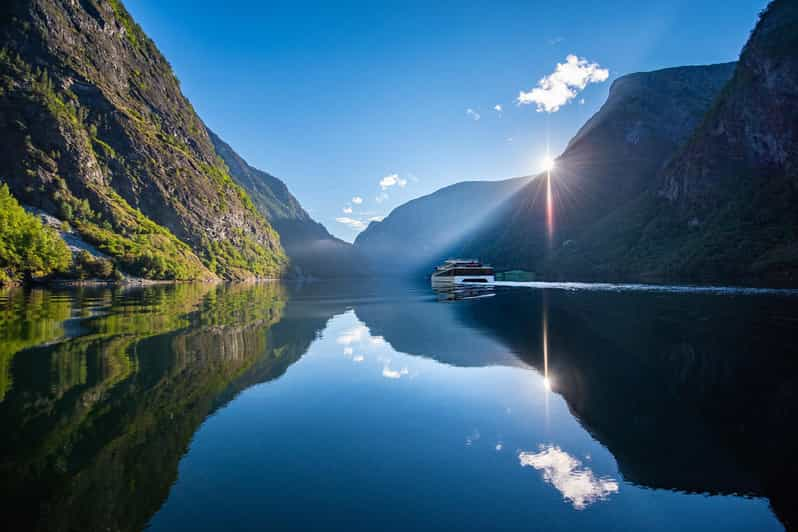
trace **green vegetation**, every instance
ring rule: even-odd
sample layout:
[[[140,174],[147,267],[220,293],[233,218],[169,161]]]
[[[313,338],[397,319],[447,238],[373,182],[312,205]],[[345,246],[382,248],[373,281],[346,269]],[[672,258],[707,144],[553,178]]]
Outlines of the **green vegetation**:
[[[74,257],[70,275],[78,279],[116,279],[118,274],[115,269],[113,261],[105,258],[94,256],[86,250],[82,250]]]
[[[268,277],[275,278],[279,277],[285,264],[285,257],[281,251],[277,253],[266,248],[241,231],[237,231],[234,242],[228,239],[209,242],[207,246],[208,251],[205,255],[206,262],[213,271],[220,273],[226,273],[234,278],[244,278],[249,277],[248,272],[258,277]]]
[[[30,278],[43,277],[55,271],[66,269],[70,262],[71,255],[69,249],[54,229],[44,226],[37,217],[26,212],[11,194],[7,186],[3,184],[0,188],[0,283],[25,277]]]
[[[130,43],[134,48],[139,49],[147,39],[141,28],[132,18],[119,0],[109,0],[109,4],[114,13],[115,17],[122,25],[125,29],[125,36]]]
[[[110,189],[104,191],[110,211],[105,216],[107,224],[99,222],[99,217],[81,217],[70,220],[81,235],[104,252],[116,259],[123,271],[132,275],[153,279],[172,280],[187,280],[208,278],[213,277],[187,245],[178,239],[167,229],[157,224],[132,207],[120,196]]]

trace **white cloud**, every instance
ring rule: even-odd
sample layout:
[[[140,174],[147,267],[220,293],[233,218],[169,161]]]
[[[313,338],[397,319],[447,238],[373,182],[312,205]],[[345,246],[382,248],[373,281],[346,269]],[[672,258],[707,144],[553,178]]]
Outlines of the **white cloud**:
[[[382,373],[382,376],[387,378],[394,379],[398,379],[403,376],[408,374],[408,369],[405,367],[399,370],[391,370],[389,366],[384,366]]]
[[[365,359],[366,358],[362,355],[357,355],[352,358],[353,362],[359,363],[364,361]]]
[[[344,214],[350,214],[353,212],[352,208],[347,206],[348,207],[344,207],[342,210]]]
[[[492,108],[496,111],[500,113],[503,111],[503,108],[501,104],[497,104]]]
[[[358,205],[363,203],[363,198],[359,196],[353,196],[351,200],[352,203]]]
[[[381,193],[375,197],[375,200],[377,203],[381,203],[390,197],[389,196],[387,193],[383,192]]]
[[[470,108],[469,108],[467,109],[466,110],[466,114],[474,120],[476,121],[480,120],[481,117],[479,113]]]
[[[365,326],[357,326],[352,328],[345,331],[339,335],[336,341],[339,344],[346,345],[350,345],[361,341],[365,332],[366,334],[368,330]]]
[[[353,348],[351,347],[345,347],[343,351],[343,354],[349,356],[351,356],[353,353]],[[339,344],[340,342],[340,336],[339,338]]]
[[[384,220],[385,218],[385,216],[375,216],[371,217],[367,220],[370,222],[374,221],[375,222],[380,222]]]
[[[543,479],[548,483],[552,484],[575,509],[580,510],[595,502],[602,500],[619,491],[619,483],[613,479],[597,477],[589,468],[583,466],[580,461],[562,450],[556,446],[540,446],[540,451],[536,453],[526,452],[518,453],[521,466],[530,466],[542,472]]]
[[[357,230],[361,230],[365,229],[366,225],[362,220],[355,219],[348,217],[339,217],[334,219],[339,223],[346,225],[353,229]]]
[[[585,59],[571,54],[566,57],[566,63],[558,63],[554,72],[540,80],[537,87],[528,92],[520,92],[516,102],[520,105],[536,103],[538,112],[555,112],[572,99],[590,83],[599,83],[607,80],[609,76],[609,71],[600,67],[598,63],[590,63]]]
[[[383,191],[389,188],[394,186],[405,187],[407,184],[407,180],[400,178],[398,174],[392,174],[382,178],[379,183],[379,184]]]
[[[579,101],[580,106],[585,104],[585,100],[586,99],[582,98]]]

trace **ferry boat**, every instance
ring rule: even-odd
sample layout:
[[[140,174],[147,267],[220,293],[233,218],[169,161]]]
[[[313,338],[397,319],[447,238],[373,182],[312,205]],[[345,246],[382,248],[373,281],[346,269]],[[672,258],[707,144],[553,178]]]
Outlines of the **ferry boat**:
[[[492,283],[495,281],[494,270],[491,266],[482,264],[479,260],[473,259],[449,259],[435,269],[431,276],[432,287],[449,286],[459,284],[481,284]]]

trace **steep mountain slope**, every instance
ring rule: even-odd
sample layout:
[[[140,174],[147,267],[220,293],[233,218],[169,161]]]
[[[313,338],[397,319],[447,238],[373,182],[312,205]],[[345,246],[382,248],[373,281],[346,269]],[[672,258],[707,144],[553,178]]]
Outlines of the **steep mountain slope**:
[[[382,222],[371,222],[367,228],[356,237],[355,245],[370,261],[378,273],[414,273],[418,270],[424,270],[440,260],[466,235],[480,225],[488,214],[492,212],[527,183],[528,176],[500,181],[463,182],[446,187],[426,196],[411,201],[395,209]]]
[[[233,179],[247,191],[259,212],[262,213],[279,234],[283,246],[290,260],[289,275],[296,277],[312,277],[321,278],[362,276],[366,274],[367,270],[362,259],[352,245],[332,236],[324,226],[311,218],[281,180],[250,165],[226,143],[214,133],[208,130],[215,149],[227,166]]]
[[[127,272],[157,278],[238,278],[279,275],[286,261],[276,233],[257,211],[245,191],[235,184],[218,158],[204,126],[185,97],[168,63],[118,1],[8,0],[0,6],[0,139],[0,174],[20,201],[69,221],[82,236],[113,257]]]
[[[553,238],[549,244],[546,217],[546,180],[542,176],[532,181],[510,199],[479,228],[467,236],[458,247],[458,254],[478,256],[500,268],[518,268],[540,271],[542,262],[552,248],[569,247],[583,231],[635,198],[651,184],[657,172],[687,139],[723,86],[732,75],[734,63],[673,68],[623,76],[614,82],[604,105],[578,132],[558,159],[551,178],[553,205]]]
[[[798,277],[798,120],[798,4],[788,0],[776,0],[764,11],[742,54],[733,76],[687,144],[660,173],[659,181],[635,202],[597,226],[568,249],[561,250],[548,266],[564,275],[611,275],[616,277],[738,282],[775,281],[795,281]]]

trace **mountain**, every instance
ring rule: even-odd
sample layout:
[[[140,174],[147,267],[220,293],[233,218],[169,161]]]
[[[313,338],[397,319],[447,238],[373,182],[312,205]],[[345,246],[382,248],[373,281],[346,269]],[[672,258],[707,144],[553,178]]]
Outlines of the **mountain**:
[[[7,0],[0,7],[0,139],[0,175],[20,202],[65,220],[86,240],[110,256],[126,272],[151,278],[186,279],[223,277],[232,279],[280,275],[287,262],[276,232],[256,209],[246,192],[234,182],[217,154],[205,127],[182,92],[171,67],[118,0],[101,1]]]
[[[570,249],[557,254],[549,268],[578,274],[599,267],[623,276],[638,275],[658,279],[741,282],[794,282],[798,277],[798,104],[798,4],[788,0],[775,0],[764,11],[741,55],[733,76],[682,150],[662,169],[653,187],[630,206],[593,228]]]
[[[358,235],[354,243],[355,247],[365,255],[377,272],[408,274],[427,269],[444,257],[450,249],[481,224],[489,214],[528,182],[528,176],[498,181],[485,181],[463,182],[446,187],[431,194],[410,201],[395,209],[382,222],[371,222],[367,228]]]
[[[352,245],[332,236],[323,225],[313,220],[287,188],[286,184],[279,179],[250,165],[214,132],[207,130],[217,153],[226,164],[233,179],[246,190],[258,210],[278,232],[283,246],[290,260],[289,274],[293,277],[311,277],[322,278],[363,276],[368,272],[362,259]]]
[[[530,182],[489,217],[485,223],[464,238],[457,248],[457,254],[477,256],[502,269],[540,270],[551,249],[571,246],[581,233],[639,196],[654,180],[658,171],[687,140],[733,72],[734,63],[716,65],[681,67],[627,75],[617,79],[610,88],[608,99],[598,112],[580,129],[557,160],[551,178],[553,213],[553,232],[549,242],[546,212],[546,179],[544,174]]]
[[[553,246],[571,245],[580,233],[638,196],[650,185],[661,167],[686,141],[734,71],[734,62],[720,65],[683,67],[626,75],[614,81],[604,105],[578,132],[558,159],[551,179],[554,214]],[[545,174],[535,177],[491,183],[461,183],[397,208],[381,223],[373,223],[355,240],[355,245],[369,256],[387,263],[396,247],[405,242],[413,242],[413,250],[393,259],[411,268],[426,267],[448,256],[477,257],[501,269],[539,270],[548,250]]]

